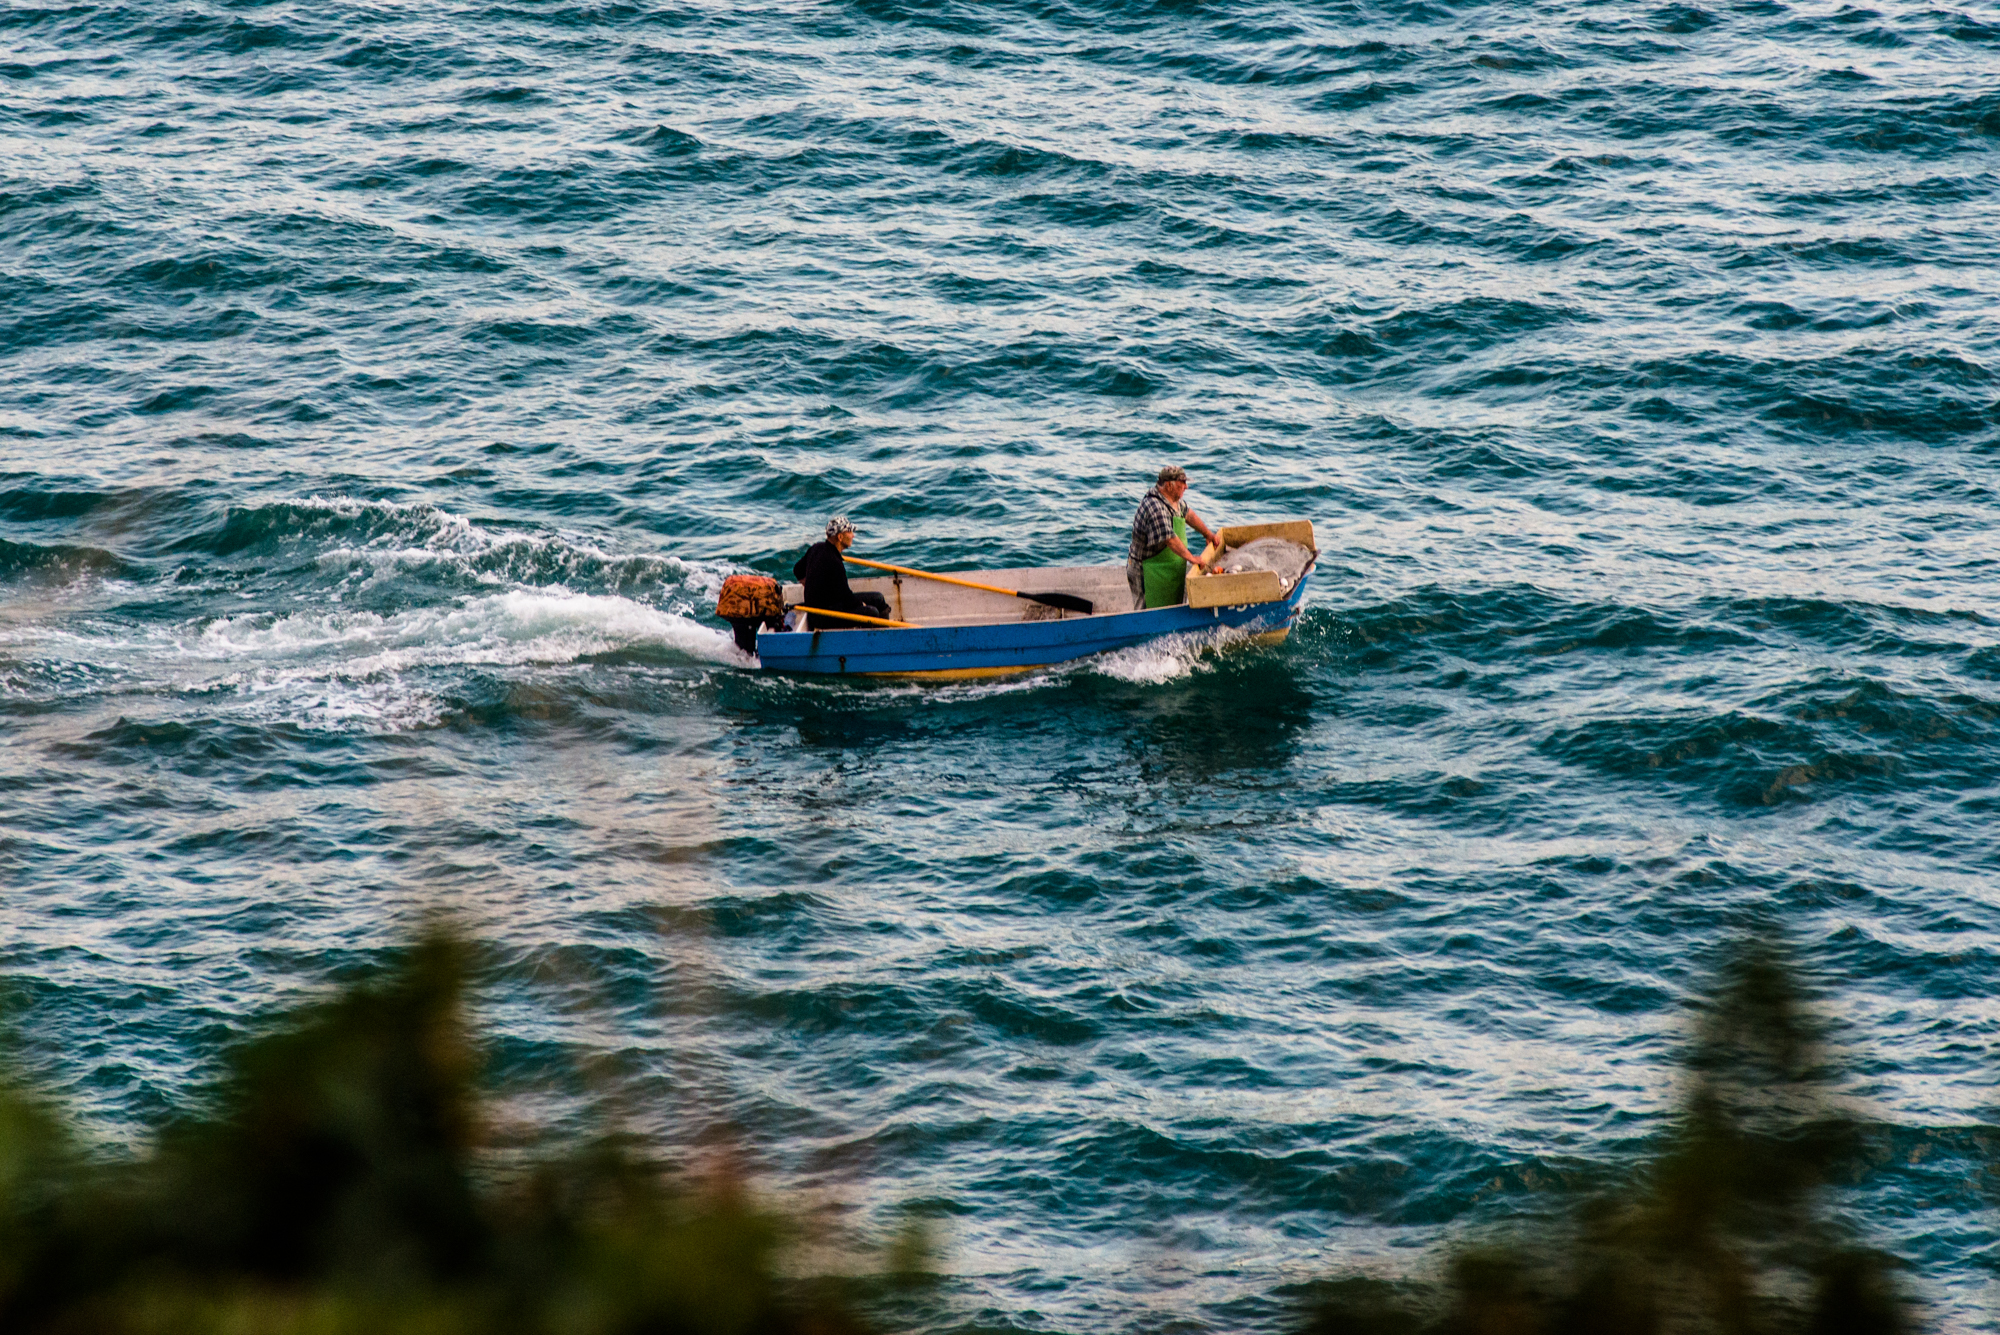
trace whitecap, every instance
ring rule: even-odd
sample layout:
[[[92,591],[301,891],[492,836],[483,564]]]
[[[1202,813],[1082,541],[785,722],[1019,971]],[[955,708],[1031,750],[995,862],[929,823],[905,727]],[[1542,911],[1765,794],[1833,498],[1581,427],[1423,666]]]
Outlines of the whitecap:
[[[620,596],[583,594],[556,587],[463,598],[453,604],[384,615],[362,611],[301,612],[282,617],[254,614],[213,621],[188,648],[189,653],[214,660],[280,662],[347,678],[368,678],[426,667],[569,663],[583,657],[632,648],[662,648],[701,660],[736,665],[744,661],[724,632],[700,624],[689,617]]]
[[[1138,684],[1157,685],[1213,669],[1209,657],[1211,651],[1246,642],[1250,639],[1250,632],[1227,629],[1218,631],[1176,635],[1119,650],[1110,651],[1085,661],[1088,668],[1103,675]]]

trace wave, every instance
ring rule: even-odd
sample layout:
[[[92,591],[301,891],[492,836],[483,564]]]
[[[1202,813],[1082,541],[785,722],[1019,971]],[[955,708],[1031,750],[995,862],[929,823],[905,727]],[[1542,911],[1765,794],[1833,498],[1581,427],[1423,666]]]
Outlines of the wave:
[[[1767,805],[1806,799],[1808,786],[1871,779],[1878,785],[1892,783],[1903,765],[1898,757],[1878,750],[1856,753],[1828,750],[1814,730],[1783,719],[1733,711],[1721,714],[1603,719],[1560,730],[1542,745],[1546,753],[1570,763],[1589,766],[1626,779],[1646,775],[1713,787],[1718,797],[1736,805]]]
[[[1009,344],[969,343],[958,346],[909,346],[883,339],[843,340],[811,328],[750,329],[702,339],[673,334],[653,341],[656,351],[697,357],[725,369],[735,385],[757,384],[769,391],[832,396],[900,412],[960,402],[970,394],[1005,400],[1029,393],[1066,392],[1085,396],[1123,399],[1145,397],[1164,383],[1164,374],[1124,356],[1112,356],[1061,335],[1041,335]]]
[[[88,666],[109,690],[199,700],[204,717],[225,719],[246,712],[253,720],[323,731],[397,731],[436,725],[460,710],[465,670],[539,669],[619,659],[671,667],[691,665],[749,666],[726,632],[630,598],[546,590],[516,590],[388,615],[363,612],[254,613],[215,620],[193,631],[140,638],[79,634],[45,635],[12,647],[16,654],[54,653],[66,661],[66,688],[75,699],[76,673]]]
[[[195,656],[241,665],[298,665],[308,673],[359,678],[396,674],[418,667],[572,662],[616,650],[640,647],[665,648],[713,662],[740,663],[724,632],[625,598],[550,590],[510,591],[445,607],[420,609],[389,616],[367,613],[299,613],[281,617],[255,614],[210,623],[188,647]]]
[[[423,577],[441,587],[468,587],[475,584],[574,585],[629,594],[642,591],[670,598],[697,599],[713,594],[728,571],[718,565],[702,565],[671,556],[614,553],[581,534],[493,527],[429,503],[309,495],[229,508],[220,520],[174,544],[173,552],[244,560],[291,556],[310,562],[317,570],[343,584],[364,589],[394,574]]]
[[[1989,550],[2000,381],[1985,289],[1995,193],[1991,15],[1708,1],[1455,8],[1430,0],[1275,6],[1243,0],[841,0],[817,7],[554,4],[31,7],[0,7],[8,36],[0,278],[0,695],[16,762],[1,778],[25,888],[19,973],[63,1022],[79,1103],[115,1117],[188,1088],[221,1016],[375,940],[408,892],[475,884],[496,941],[583,969],[641,1028],[684,966],[728,978],[722,1009],[670,999],[689,1062],[775,1104],[735,1119],[753,1145],[781,1144],[800,1119],[992,1139],[992,1162],[938,1157],[938,1192],[971,1228],[1033,1212],[1050,1181],[1094,1228],[984,1243],[1020,1266],[962,1266],[970,1305],[1072,1328],[1139,1330],[1147,1278],[1065,1268],[1085,1243],[1127,1264],[1133,1161],[1209,1226],[1218,1329],[1277,1330],[1270,1294],[1308,1235],[1342,1251],[1357,1220],[1464,1221],[1555,1143],[1601,1158],[1644,1129],[1688,958],[1722,924],[1767,908],[1887,985],[1853,1012],[1899,1114],[1970,1118],[1987,1092],[1924,1075],[1979,1038],[1961,1006],[1910,1017],[1906,996],[1974,994],[1990,960],[2000,676]],[[1196,465],[1205,518],[1313,517],[1327,553],[1303,623],[1273,651],[1161,644],[1021,677],[954,684],[821,682],[747,671],[706,609],[733,557],[769,570],[835,510],[914,566],[1114,560],[1145,473],[1167,458]],[[501,982],[521,1070],[576,1013],[535,1013],[546,967]],[[1977,1235],[1978,1204],[1942,1185],[1907,1237]],[[708,905],[714,949],[658,954],[663,916]],[[1373,1133],[1343,1125],[1327,1094],[1406,1101]],[[1244,1134],[1162,1114],[1181,1090],[1207,1090]],[[964,979],[900,1000],[868,970],[935,979],[939,941]],[[1590,1093],[1586,1122],[1561,1129],[1557,1085]],[[1978,1278],[1961,1254],[1931,1267],[1961,1294]],[[872,1202],[899,1195],[879,1163],[858,1170]]]
[[[618,594],[689,610],[713,595],[732,567],[667,555],[613,551],[600,539],[582,533],[474,520],[430,502],[315,495],[220,507],[209,485],[101,489],[51,478],[20,479],[29,484],[0,489],[0,521],[32,531],[74,533],[100,538],[101,543],[0,540],[0,577],[66,568],[134,579],[168,577],[176,589],[263,572],[288,580],[291,593],[335,597],[381,588],[406,601],[508,585]],[[244,437],[207,443],[256,449],[261,443]]]
[[[597,660],[748,666],[725,631],[696,620],[731,569],[723,564],[608,551],[578,534],[498,531],[428,503],[309,497],[232,508],[177,544],[178,553],[223,558],[222,565],[176,564],[158,573],[94,549],[0,542],[0,577],[45,579],[82,574],[126,577],[160,607],[223,598],[309,603],[305,610],[232,612],[171,624],[120,629],[93,616],[17,621],[0,639],[17,664],[24,698],[44,678],[86,697],[100,690],[233,698],[270,717],[310,726],[419,725],[443,716],[451,671],[552,667]],[[92,514],[110,497],[50,493],[35,501],[10,492],[17,511]],[[287,554],[297,563],[274,572],[261,563]],[[243,593],[245,559],[252,585],[266,594]],[[64,665],[52,678],[37,663]],[[181,497],[152,495],[156,507]]]
[[[130,568],[114,554],[95,547],[70,544],[45,545],[10,541],[0,537],[0,583],[32,580],[39,583],[65,582],[84,577],[116,577],[130,573]]]
[[[1216,654],[1248,644],[1249,632],[1223,631],[1174,636],[1125,649],[1108,652],[1085,661],[1076,669],[1134,684],[1157,685],[1216,670],[1222,663]]]

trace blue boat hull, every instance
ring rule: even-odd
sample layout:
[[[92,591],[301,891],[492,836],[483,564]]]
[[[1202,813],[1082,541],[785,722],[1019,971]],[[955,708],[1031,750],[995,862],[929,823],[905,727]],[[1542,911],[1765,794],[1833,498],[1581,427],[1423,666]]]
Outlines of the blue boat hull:
[[[1214,635],[1220,638],[1248,637],[1263,642],[1282,641],[1299,615],[1308,579],[1301,578],[1286,599],[1230,607],[1194,608],[1184,605],[1123,613],[974,625],[760,633],[756,645],[764,669],[785,672],[962,679],[1018,673],[1179,635]]]

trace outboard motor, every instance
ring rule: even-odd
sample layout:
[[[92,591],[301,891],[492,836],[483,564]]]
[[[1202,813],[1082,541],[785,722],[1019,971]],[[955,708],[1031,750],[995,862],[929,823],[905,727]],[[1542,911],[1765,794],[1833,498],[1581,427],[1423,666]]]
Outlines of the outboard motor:
[[[764,576],[739,574],[727,577],[720,590],[716,611],[718,616],[731,623],[737,647],[747,655],[756,655],[756,638],[760,625],[775,630],[782,629],[785,610],[782,589],[777,580]]]

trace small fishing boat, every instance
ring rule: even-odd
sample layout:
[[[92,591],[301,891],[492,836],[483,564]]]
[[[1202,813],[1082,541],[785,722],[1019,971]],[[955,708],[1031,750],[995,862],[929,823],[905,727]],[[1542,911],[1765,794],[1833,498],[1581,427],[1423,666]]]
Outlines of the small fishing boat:
[[[850,579],[853,590],[881,593],[893,617],[845,629],[806,630],[800,585],[784,584],[785,625],[802,628],[756,632],[756,654],[764,670],[949,680],[1007,675],[1175,636],[1273,644],[1283,641],[1298,617],[1316,550],[1310,521],[1225,526],[1203,555],[1223,557],[1258,540],[1277,539],[1303,549],[1297,574],[1257,568],[1210,574],[1190,573],[1184,603],[1134,611],[1124,565],[1000,569],[931,575],[899,568],[890,576]]]

